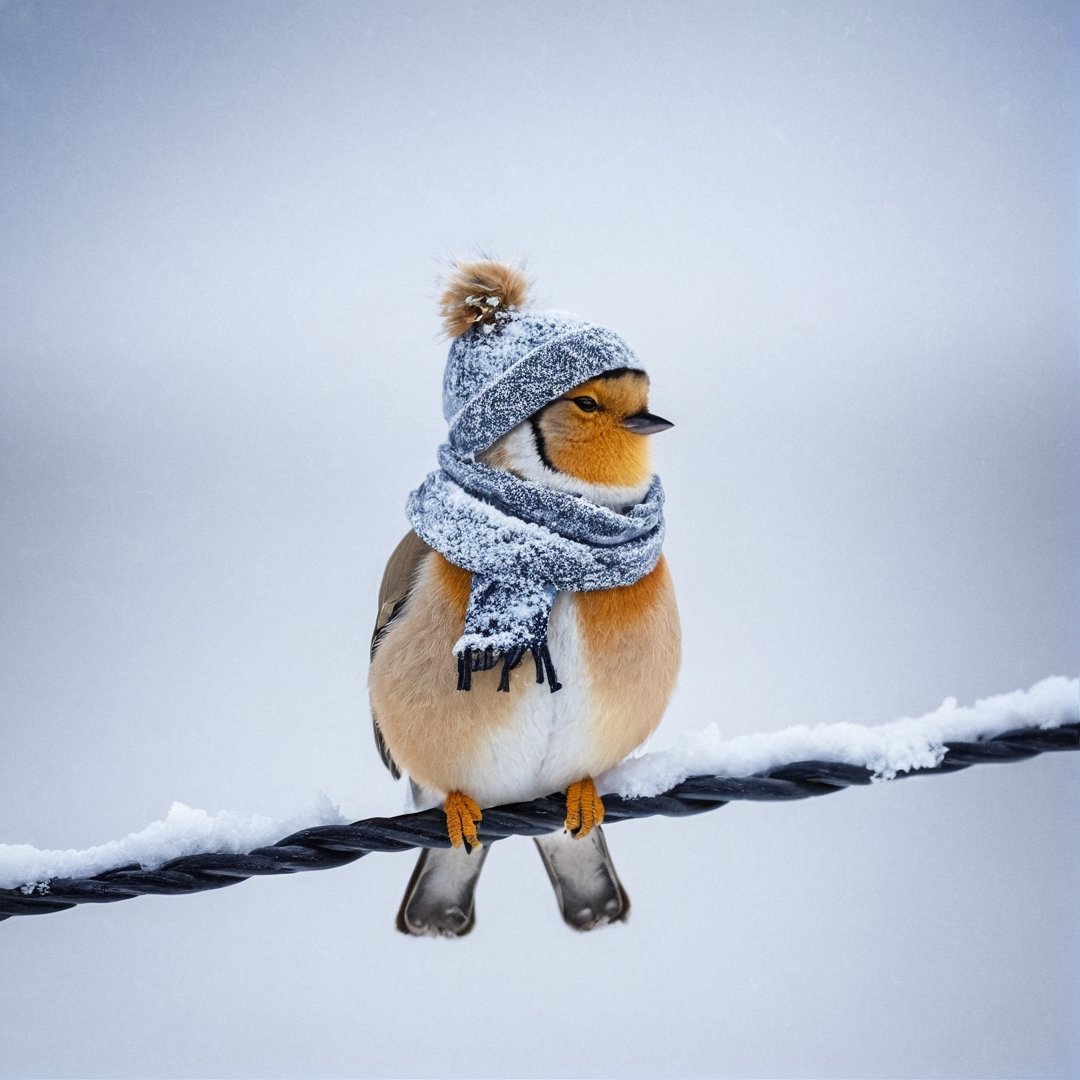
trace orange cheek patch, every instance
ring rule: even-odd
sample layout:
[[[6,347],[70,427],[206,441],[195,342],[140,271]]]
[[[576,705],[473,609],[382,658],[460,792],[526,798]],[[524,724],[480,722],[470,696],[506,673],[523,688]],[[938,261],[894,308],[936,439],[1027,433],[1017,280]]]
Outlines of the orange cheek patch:
[[[580,411],[576,405],[560,403],[544,417],[545,453],[556,469],[593,484],[634,487],[647,482],[651,472],[651,461],[647,437],[630,432],[621,425],[620,418],[644,410],[647,402],[648,382],[644,376],[625,375],[615,378],[590,380],[567,392],[566,399],[582,396],[594,397],[603,411],[591,413]]]
[[[561,471],[591,483],[607,485],[632,486],[645,482],[650,474],[650,459],[646,437],[629,432],[606,416],[583,416],[584,425],[579,421],[574,427],[591,427],[595,429],[579,432],[567,430],[571,425],[567,425],[548,441],[547,454],[553,465]]]

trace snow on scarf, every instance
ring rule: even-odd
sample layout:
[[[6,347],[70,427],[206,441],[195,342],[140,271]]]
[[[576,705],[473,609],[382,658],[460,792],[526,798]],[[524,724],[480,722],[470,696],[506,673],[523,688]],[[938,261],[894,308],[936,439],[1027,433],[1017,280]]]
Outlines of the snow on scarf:
[[[452,563],[473,573],[463,632],[453,649],[458,661],[458,690],[470,690],[472,671],[491,669],[502,657],[503,667],[498,689],[508,692],[510,672],[529,650],[534,657],[537,683],[547,680],[552,693],[560,689],[547,645],[548,617],[557,592],[598,590],[633,584],[652,570],[659,559],[664,533],[663,488],[655,475],[643,500],[622,513],[594,503],[580,495],[558,491],[458,455],[446,444],[438,451],[439,466],[408,499],[407,514],[418,536]]]

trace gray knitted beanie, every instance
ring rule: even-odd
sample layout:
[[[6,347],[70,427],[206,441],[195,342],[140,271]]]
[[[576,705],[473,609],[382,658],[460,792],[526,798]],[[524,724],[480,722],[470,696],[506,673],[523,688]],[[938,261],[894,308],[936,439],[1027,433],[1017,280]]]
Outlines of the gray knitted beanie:
[[[444,375],[443,408],[449,427],[449,443],[459,455],[469,456],[479,453],[542,407],[575,386],[608,370],[641,366],[625,342],[614,333],[566,313],[526,311],[527,285],[521,272],[512,266],[492,261],[457,264],[441,299],[442,312],[447,331],[453,338]]]

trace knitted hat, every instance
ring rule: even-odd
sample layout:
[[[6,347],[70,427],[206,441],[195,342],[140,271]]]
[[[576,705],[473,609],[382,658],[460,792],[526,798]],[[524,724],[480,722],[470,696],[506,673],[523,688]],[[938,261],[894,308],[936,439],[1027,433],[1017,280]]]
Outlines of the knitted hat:
[[[527,283],[518,268],[492,261],[457,264],[440,302],[447,333],[453,337],[444,374],[443,393],[444,415],[449,424],[449,443],[462,456],[479,453],[545,405],[580,383],[612,369],[641,366],[625,342],[612,332],[566,313],[522,310],[527,300]]]

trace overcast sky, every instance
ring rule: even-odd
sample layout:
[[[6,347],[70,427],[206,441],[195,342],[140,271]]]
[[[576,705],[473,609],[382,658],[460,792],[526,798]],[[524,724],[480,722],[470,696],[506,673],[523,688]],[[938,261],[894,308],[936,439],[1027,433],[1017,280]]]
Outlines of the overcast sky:
[[[652,375],[652,407],[677,425],[655,441],[685,635],[685,665],[666,731],[716,725],[732,735],[825,721],[879,722],[1077,672],[1079,637],[1076,9],[1071,3],[40,3],[6,0],[0,21],[0,842],[84,848],[161,819],[173,801],[287,817],[323,791],[350,816],[397,812],[403,800],[372,749],[365,688],[367,644],[383,562],[405,529],[404,498],[430,468],[444,433],[436,278],[452,255],[482,250],[525,259],[541,305],[573,310],[624,335]],[[336,872],[259,881],[199,897],[143,900],[0,924],[0,1074],[7,1076],[702,1076],[1062,1076],[1080,1072],[1074,754],[782,806],[740,805],[690,821],[614,825],[608,838],[635,909],[628,925],[580,938],[564,927],[529,843],[501,843],[486,866],[475,933],[463,942],[405,940],[391,926],[412,858],[376,855]]]

